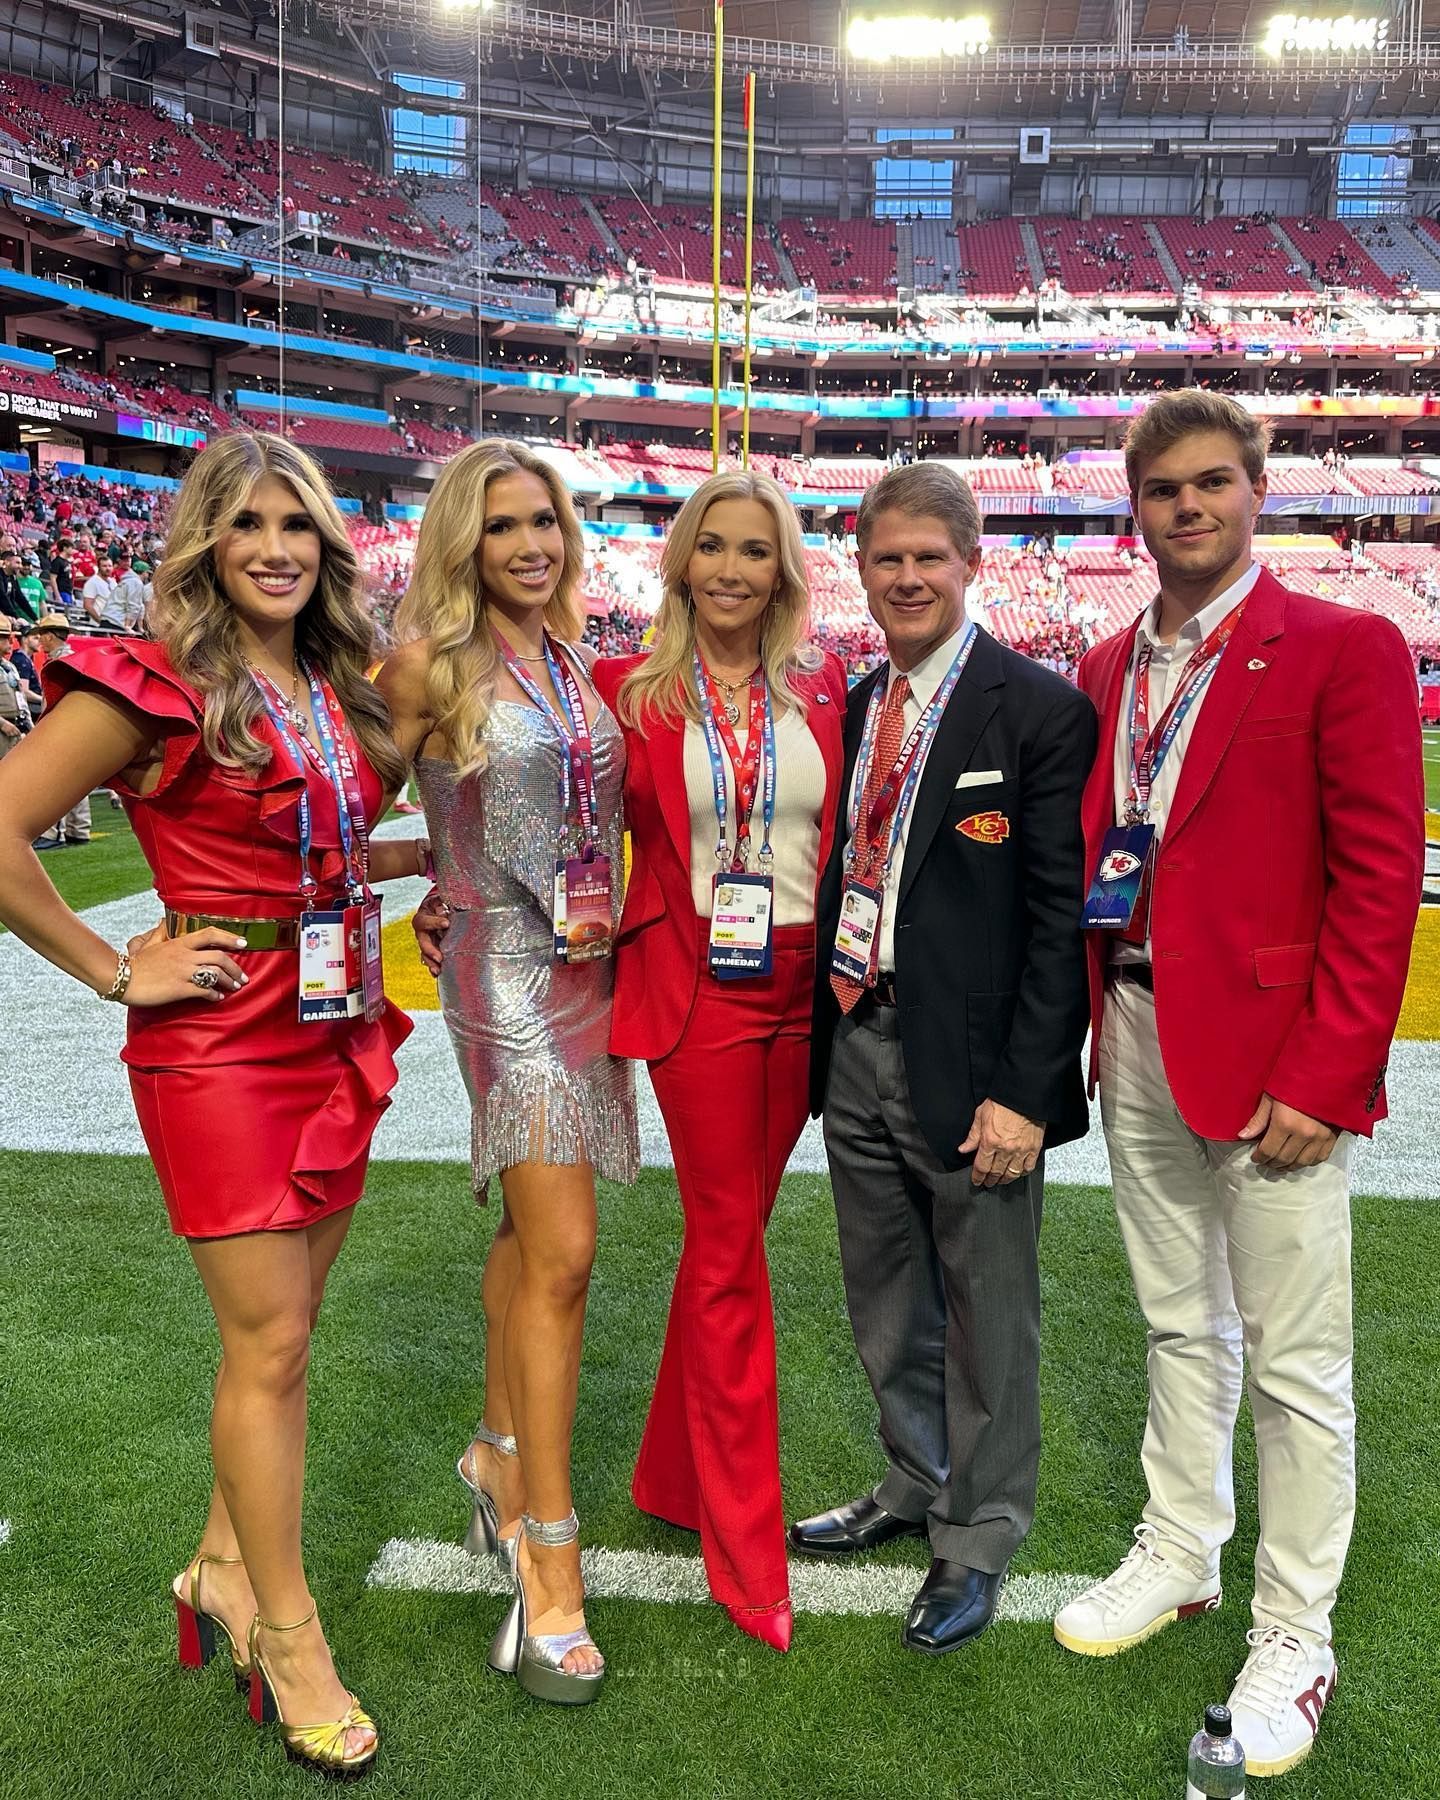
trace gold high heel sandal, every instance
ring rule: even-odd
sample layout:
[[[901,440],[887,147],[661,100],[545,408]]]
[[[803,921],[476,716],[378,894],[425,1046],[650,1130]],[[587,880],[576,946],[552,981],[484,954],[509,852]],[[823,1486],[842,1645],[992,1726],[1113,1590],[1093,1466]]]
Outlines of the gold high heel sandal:
[[[348,1694],[350,1705],[343,1718],[335,1722],[304,1726],[287,1724],[280,1710],[271,1681],[265,1669],[256,1644],[260,1629],[278,1633],[299,1630],[316,1618],[317,1608],[314,1601],[305,1618],[291,1625],[273,1625],[256,1614],[250,1626],[248,1644],[251,1661],[250,1715],[257,1724],[279,1723],[288,1759],[310,1766],[335,1779],[354,1779],[366,1774],[375,1762],[379,1739],[374,1723],[353,1694]],[[346,1736],[353,1730],[366,1730],[376,1734],[362,1752],[346,1754]]]
[[[496,1555],[513,1578],[515,1552],[518,1536],[507,1539],[501,1537],[498,1510],[494,1499],[474,1476],[473,1441],[457,1462],[455,1471],[471,1496],[472,1509],[470,1523],[463,1544],[464,1551],[475,1556]],[[493,1432],[482,1420],[475,1429],[474,1440],[487,1444],[502,1455],[515,1456],[518,1452],[515,1436]]]
[[[583,1612],[556,1617],[560,1630],[537,1635],[531,1632],[527,1601],[518,1562],[518,1540],[516,1536],[515,1598],[492,1643],[487,1662],[493,1672],[515,1675],[520,1686],[534,1697],[558,1704],[587,1704],[598,1698],[605,1671],[572,1672],[563,1667],[565,1655],[583,1646],[599,1651],[586,1626]],[[578,1520],[573,1508],[564,1520],[539,1522],[527,1514],[522,1515],[523,1533],[530,1542],[555,1547],[573,1543],[578,1536]],[[554,1610],[540,1617],[549,1621]]]
[[[217,1633],[223,1638],[230,1654],[233,1678],[238,1692],[247,1692],[251,1665],[241,1657],[230,1630],[218,1616],[206,1611],[200,1604],[201,1573],[204,1565],[237,1566],[244,1560],[239,1557],[223,1557],[201,1551],[172,1586],[178,1629],[178,1658],[183,1667],[197,1670],[207,1666],[219,1649]],[[188,1584],[188,1598],[183,1590]]]

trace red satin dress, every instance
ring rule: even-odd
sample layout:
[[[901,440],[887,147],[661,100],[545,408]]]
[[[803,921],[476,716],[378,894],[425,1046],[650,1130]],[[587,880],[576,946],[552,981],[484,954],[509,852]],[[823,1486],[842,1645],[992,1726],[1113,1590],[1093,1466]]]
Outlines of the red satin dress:
[[[174,1233],[189,1239],[305,1227],[356,1202],[362,1193],[372,1135],[398,1077],[393,1054],[413,1027],[407,1015],[388,1004],[381,1019],[299,1024],[297,951],[231,951],[250,981],[218,1004],[204,1000],[128,1010],[126,1063],[142,1132],[163,1191]],[[110,782],[131,820],[164,907],[224,917],[278,918],[300,914],[298,796],[307,785],[312,817],[311,871],[320,885],[315,906],[339,905],[345,871],[334,792],[315,769],[301,776],[263,713],[254,729],[273,746],[272,763],[259,776],[218,766],[206,755],[200,733],[204,702],[172,671],[164,648],[149,642],[111,640],[78,646],[70,657],[48,663],[43,680],[51,704],[72,689],[90,688],[121,697],[161,727],[164,766],[156,789],[142,797],[118,777]],[[354,745],[367,819],[374,817],[382,798],[381,781]]]

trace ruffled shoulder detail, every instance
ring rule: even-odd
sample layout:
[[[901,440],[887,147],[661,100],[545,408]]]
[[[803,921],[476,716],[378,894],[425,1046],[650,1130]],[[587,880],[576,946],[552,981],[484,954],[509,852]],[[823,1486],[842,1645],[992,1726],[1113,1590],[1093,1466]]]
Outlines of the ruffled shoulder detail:
[[[140,639],[100,639],[77,645],[67,657],[48,659],[42,674],[42,683],[49,706],[76,688],[92,687],[119,697],[156,722],[162,730],[163,767],[159,784],[141,797],[119,776],[111,785],[132,798],[152,799],[171,785],[200,745],[204,698],[174,673],[163,645]]]

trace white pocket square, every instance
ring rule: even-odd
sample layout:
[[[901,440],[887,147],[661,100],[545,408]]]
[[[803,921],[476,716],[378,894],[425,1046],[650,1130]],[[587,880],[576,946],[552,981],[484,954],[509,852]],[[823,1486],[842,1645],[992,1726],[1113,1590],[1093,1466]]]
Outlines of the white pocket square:
[[[1003,781],[1004,777],[1002,771],[996,770],[968,771],[961,774],[955,782],[956,790]]]

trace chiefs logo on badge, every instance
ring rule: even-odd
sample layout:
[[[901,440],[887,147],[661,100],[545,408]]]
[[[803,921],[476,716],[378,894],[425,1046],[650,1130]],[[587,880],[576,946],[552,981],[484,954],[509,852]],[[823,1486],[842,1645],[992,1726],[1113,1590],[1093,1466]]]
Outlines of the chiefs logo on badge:
[[[1008,838],[1010,831],[1009,819],[1001,811],[989,811],[972,815],[956,825],[956,830],[973,841],[989,844],[998,843]]]

